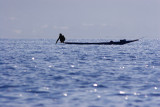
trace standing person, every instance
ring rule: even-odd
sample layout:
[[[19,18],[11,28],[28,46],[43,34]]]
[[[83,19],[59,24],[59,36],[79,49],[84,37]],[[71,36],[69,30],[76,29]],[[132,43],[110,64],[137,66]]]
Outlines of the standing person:
[[[65,39],[64,34],[63,36],[60,32],[59,37],[56,42],[56,45],[59,40],[60,40],[61,43],[64,43]]]

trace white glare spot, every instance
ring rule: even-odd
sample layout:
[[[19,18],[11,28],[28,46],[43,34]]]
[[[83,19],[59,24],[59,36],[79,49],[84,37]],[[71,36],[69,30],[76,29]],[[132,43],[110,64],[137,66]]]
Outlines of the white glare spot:
[[[101,98],[101,96],[99,95],[96,96],[99,98]]]
[[[121,94],[125,94],[125,92],[123,91],[118,92]]]
[[[35,60],[34,56],[33,58],[32,56],[32,60]]]
[[[159,88],[155,87],[153,88],[156,90]]]
[[[65,96],[67,96],[67,93],[62,94]]]
[[[124,69],[126,67],[120,67],[120,69]]]
[[[99,85],[97,84],[93,84],[93,86],[97,87]]]
[[[140,93],[136,93],[135,91],[134,95],[140,95]]]
[[[47,67],[51,68],[53,66],[50,65]]]
[[[150,65],[145,65],[145,67],[148,67]]]
[[[125,96],[125,100],[128,100],[128,96]]]
[[[43,91],[48,91],[49,89],[49,87],[43,87]]]
[[[72,68],[76,66],[72,65],[71,65]]]

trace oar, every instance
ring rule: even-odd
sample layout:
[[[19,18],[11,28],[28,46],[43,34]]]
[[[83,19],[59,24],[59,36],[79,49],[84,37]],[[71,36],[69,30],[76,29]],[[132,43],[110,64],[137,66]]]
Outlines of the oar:
[[[60,38],[58,38],[55,44],[57,44],[57,42],[58,42]]]

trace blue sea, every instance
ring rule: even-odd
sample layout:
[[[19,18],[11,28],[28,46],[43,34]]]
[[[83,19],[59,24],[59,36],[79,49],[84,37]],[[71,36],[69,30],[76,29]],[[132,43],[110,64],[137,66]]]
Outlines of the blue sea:
[[[49,39],[0,39],[0,107],[160,107],[160,39],[144,39],[125,45],[68,45],[59,43],[55,45],[55,40]],[[97,42],[102,41],[109,41],[107,40],[82,40],[85,41],[93,41]],[[70,40],[73,41],[83,41],[81,40]]]

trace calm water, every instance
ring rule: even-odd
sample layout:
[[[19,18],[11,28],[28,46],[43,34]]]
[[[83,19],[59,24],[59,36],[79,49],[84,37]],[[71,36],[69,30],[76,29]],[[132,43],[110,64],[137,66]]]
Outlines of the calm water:
[[[155,39],[149,40],[144,39],[136,42],[121,46],[110,46],[100,45],[102,46],[94,45],[84,46],[78,45],[67,45],[59,44],[55,45],[55,40],[13,40],[1,39],[0,42],[0,107],[159,107],[160,105],[160,40]]]

